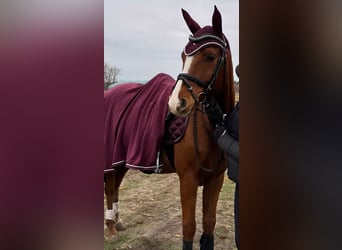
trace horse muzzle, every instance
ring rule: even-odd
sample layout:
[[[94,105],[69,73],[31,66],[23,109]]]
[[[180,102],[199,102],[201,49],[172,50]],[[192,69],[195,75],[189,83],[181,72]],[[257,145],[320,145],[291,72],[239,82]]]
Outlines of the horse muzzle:
[[[178,102],[172,102],[170,98],[169,102],[169,104],[168,102],[170,112],[179,117],[185,117],[189,115],[195,103],[191,100],[187,100],[186,98],[180,98],[176,101]]]

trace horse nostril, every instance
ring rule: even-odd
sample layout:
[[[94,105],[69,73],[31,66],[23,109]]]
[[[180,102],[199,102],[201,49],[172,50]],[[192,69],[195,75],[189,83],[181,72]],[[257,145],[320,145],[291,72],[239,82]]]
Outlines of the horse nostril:
[[[178,104],[177,109],[179,112],[184,111],[187,105],[187,103],[186,99],[182,98],[181,98]]]
[[[186,99],[182,98],[180,100],[180,104],[179,105],[181,109],[183,109],[187,106],[187,102]]]

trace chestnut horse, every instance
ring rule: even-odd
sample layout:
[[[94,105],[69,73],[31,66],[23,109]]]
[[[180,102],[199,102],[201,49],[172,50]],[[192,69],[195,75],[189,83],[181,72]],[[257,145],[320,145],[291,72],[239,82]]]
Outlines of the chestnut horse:
[[[183,249],[192,249],[194,235],[196,228],[195,210],[198,187],[203,186],[202,216],[203,232],[200,241],[200,250],[214,249],[214,239],[213,234],[216,221],[216,210],[220,192],[224,178],[224,173],[227,167],[226,157],[212,138],[213,129],[208,119],[205,106],[217,103],[225,114],[229,113],[233,108],[235,99],[231,54],[227,38],[222,32],[221,14],[215,6],[212,18],[212,26],[201,27],[186,11],[182,9],[184,19],[191,32],[188,43],[182,53],[183,67],[183,72],[178,75],[177,80],[173,85],[173,89],[168,101],[168,108],[170,112],[179,117],[188,117],[188,125],[182,140],[174,144],[173,159],[170,161],[163,147],[160,151],[159,159],[162,165],[161,173],[177,173],[179,177],[182,214],[183,242]],[[107,209],[105,217],[109,233],[115,234],[117,230],[122,230],[123,226],[119,218],[118,205],[120,184],[128,169],[125,164],[115,167],[114,171],[105,173],[105,191],[107,202]]]

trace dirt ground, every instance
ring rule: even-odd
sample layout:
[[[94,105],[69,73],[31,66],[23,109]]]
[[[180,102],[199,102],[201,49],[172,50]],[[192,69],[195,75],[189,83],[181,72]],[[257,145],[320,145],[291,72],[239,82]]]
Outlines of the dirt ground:
[[[126,175],[121,186],[120,193],[120,202],[119,204],[120,216],[127,229],[119,232],[116,236],[109,239],[105,237],[104,242],[104,250],[110,250],[128,249],[139,250],[178,250],[182,248],[181,205],[179,191],[179,180],[177,174],[155,174],[147,175],[138,171],[130,170]],[[215,240],[215,250],[235,250],[234,231],[233,203],[234,191],[234,183],[229,180],[225,175],[225,180],[220,195],[217,212],[217,220],[214,234]],[[202,233],[201,213],[202,188],[200,187],[198,191],[196,218],[197,225],[193,248],[195,250],[199,250],[199,240]]]

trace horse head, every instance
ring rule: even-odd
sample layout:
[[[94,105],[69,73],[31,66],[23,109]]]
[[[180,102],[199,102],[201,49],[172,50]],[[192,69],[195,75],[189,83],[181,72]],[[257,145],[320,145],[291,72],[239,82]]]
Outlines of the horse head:
[[[207,98],[214,98],[225,113],[229,112],[234,105],[235,98],[233,76],[233,70],[229,45],[227,38],[222,32],[222,23],[221,14],[215,5],[212,19],[212,26],[206,26],[202,27],[182,8],[182,13],[185,21],[192,34],[189,37],[189,41],[186,45],[182,53],[183,68],[183,72],[178,75],[176,84],[170,97],[168,103],[170,111],[177,116],[188,116],[194,108],[200,104],[206,104]]]

